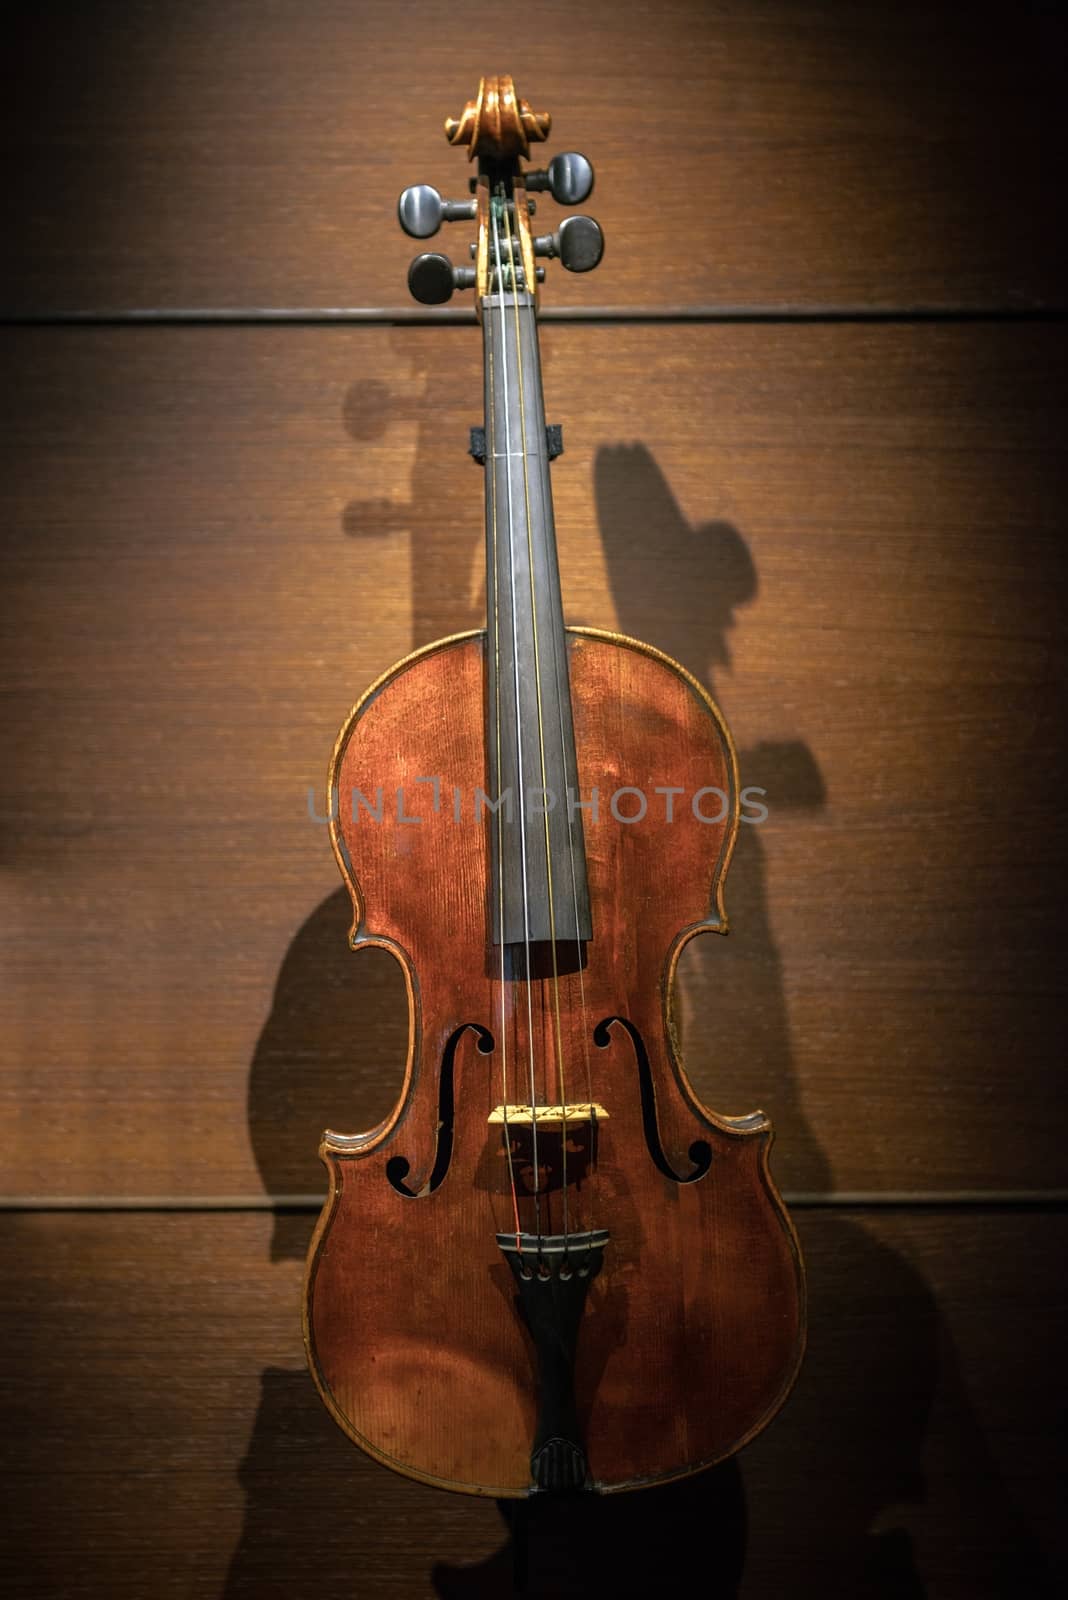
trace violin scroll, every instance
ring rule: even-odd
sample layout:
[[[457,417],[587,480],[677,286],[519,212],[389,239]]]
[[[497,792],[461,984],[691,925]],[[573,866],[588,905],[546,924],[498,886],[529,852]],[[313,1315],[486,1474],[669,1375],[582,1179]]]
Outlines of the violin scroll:
[[[531,142],[544,142],[551,129],[551,115],[546,112],[534,112],[528,102],[518,97],[511,75],[481,78],[477,99],[466,103],[460,118],[445,118],[445,134],[451,144],[468,146],[468,158],[485,157],[499,161],[519,156],[529,158]]]

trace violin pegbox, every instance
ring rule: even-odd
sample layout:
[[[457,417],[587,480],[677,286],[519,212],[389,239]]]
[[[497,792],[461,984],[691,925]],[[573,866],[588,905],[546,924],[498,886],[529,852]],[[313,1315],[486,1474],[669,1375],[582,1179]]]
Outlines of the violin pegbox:
[[[557,154],[545,169],[522,171],[520,159],[529,159],[531,144],[545,141],[552,126],[550,113],[534,111],[517,93],[511,76],[482,77],[477,97],[466,104],[460,117],[445,119],[445,134],[451,144],[466,146],[469,160],[478,160],[478,175],[470,181],[472,200],[448,201],[430,185],[409,186],[398,199],[400,225],[411,237],[426,238],[437,232],[443,222],[477,220],[479,238],[469,248],[475,267],[456,267],[446,255],[430,251],[413,259],[407,282],[414,298],[424,304],[444,304],[457,288],[475,288],[477,313],[480,317],[483,298],[499,289],[532,293],[536,303],[539,283],[544,280],[545,268],[536,264],[536,258],[559,259],[567,271],[586,272],[597,266],[603,254],[603,233],[593,217],[577,215],[566,218],[555,233],[533,236],[530,222],[536,203],[529,194],[547,191],[559,205],[579,204],[591,193],[595,178],[591,163],[576,151]]]

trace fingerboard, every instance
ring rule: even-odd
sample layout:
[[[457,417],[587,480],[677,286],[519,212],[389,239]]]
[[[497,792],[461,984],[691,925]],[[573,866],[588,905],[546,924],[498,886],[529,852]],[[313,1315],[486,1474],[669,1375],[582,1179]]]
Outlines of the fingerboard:
[[[508,291],[482,298],[485,391],[487,588],[487,747],[491,802],[499,809],[487,812],[492,844],[492,922],[494,943],[516,944],[589,940],[592,936],[581,808],[570,693],[568,662],[554,524],[535,310],[530,294]]]

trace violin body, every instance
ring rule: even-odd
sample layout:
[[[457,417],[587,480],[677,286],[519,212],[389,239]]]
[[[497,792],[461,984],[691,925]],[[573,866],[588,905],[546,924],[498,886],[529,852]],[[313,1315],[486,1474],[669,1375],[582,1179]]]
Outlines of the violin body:
[[[619,1491],[681,1477],[724,1458],[757,1432],[780,1406],[795,1379],[803,1347],[803,1278],[796,1239],[767,1169],[772,1129],[763,1114],[726,1118],[698,1103],[680,1062],[671,1011],[678,954],[695,934],[726,931],[722,886],[738,826],[738,782],[733,747],[719,711],[694,679],[658,651],[614,635],[568,628],[567,652],[592,929],[570,960],[563,945],[504,962],[488,933],[493,896],[490,833],[476,796],[491,791],[485,713],[493,634],[467,634],[417,652],[370,689],[341,731],[331,767],[332,841],[354,904],[352,948],[385,947],[403,967],[410,1005],[410,1047],[401,1098],[385,1123],[361,1135],[324,1134],[321,1150],[331,1185],[308,1260],[304,1330],[312,1373],[328,1408],[357,1445],[397,1471],[444,1488],[506,1498],[557,1486]],[[584,1280],[551,1260],[523,1278],[501,1241],[529,1223],[534,1196],[545,1239],[607,1229],[604,1246],[573,1258]],[[529,1060],[539,1086],[566,1083],[557,1112],[524,1110],[514,1080]],[[586,1460],[574,1471],[551,1455],[570,1439]],[[532,1475],[532,1440],[553,1443]],[[547,1330],[529,1297],[554,1304]],[[588,1109],[571,1121],[562,1108],[572,1099]]]

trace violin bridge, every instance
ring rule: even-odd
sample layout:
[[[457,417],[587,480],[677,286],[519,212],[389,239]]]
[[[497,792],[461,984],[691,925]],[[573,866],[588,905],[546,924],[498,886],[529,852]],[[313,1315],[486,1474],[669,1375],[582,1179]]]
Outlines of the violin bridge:
[[[546,1105],[515,1104],[499,1105],[489,1114],[487,1121],[489,1125],[562,1125],[569,1122],[584,1122],[606,1120],[609,1115],[604,1107],[595,1102]]]

